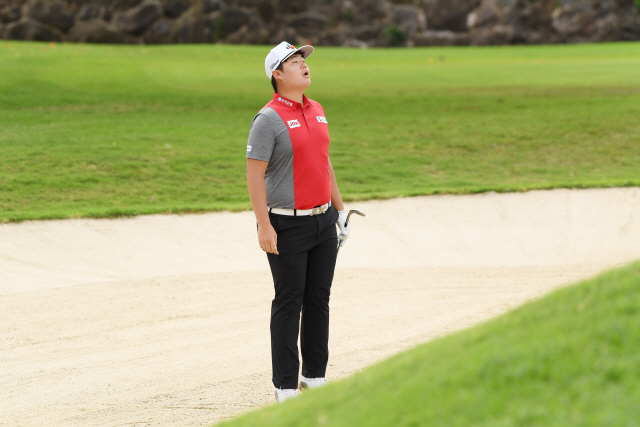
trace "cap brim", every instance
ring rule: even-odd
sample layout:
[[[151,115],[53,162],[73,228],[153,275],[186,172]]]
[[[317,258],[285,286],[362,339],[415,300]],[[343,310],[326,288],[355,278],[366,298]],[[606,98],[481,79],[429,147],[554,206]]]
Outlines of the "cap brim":
[[[298,53],[302,54],[303,58],[307,58],[313,51],[314,49],[313,47],[309,45],[305,45],[295,50],[285,57],[280,63],[281,64],[297,53]]]
[[[309,45],[306,45],[296,49],[295,53],[300,52],[301,52],[304,58],[306,58],[312,53],[314,49],[313,47]]]

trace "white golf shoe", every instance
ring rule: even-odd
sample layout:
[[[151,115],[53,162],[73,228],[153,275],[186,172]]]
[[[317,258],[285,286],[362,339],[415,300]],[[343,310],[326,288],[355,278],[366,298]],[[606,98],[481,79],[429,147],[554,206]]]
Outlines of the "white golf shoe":
[[[276,389],[275,392],[275,396],[278,403],[282,403],[287,400],[298,395],[298,390],[296,389]]]
[[[307,378],[301,375],[301,379],[299,388],[301,391],[307,389],[311,389],[320,387],[326,384],[326,380],[324,377],[316,378]]]

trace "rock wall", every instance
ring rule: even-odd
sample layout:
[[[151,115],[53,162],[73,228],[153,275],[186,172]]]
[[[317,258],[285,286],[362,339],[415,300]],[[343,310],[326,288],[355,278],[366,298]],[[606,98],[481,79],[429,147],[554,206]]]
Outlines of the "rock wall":
[[[499,44],[552,43],[628,40],[640,40],[640,0],[235,0],[0,0],[0,39],[109,43],[233,43],[274,45],[283,40],[296,44],[369,47],[376,46],[483,45]]]

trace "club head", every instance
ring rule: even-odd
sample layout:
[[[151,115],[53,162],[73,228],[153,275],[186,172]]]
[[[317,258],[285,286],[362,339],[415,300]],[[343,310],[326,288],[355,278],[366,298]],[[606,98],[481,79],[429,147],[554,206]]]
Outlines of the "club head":
[[[347,218],[345,222],[345,226],[349,223],[350,219],[350,216],[355,213],[356,214],[363,217],[367,216],[361,211],[356,209],[351,209],[348,214]],[[340,248],[339,241],[338,243],[337,252],[339,252]]]
[[[356,209],[351,209],[348,214],[347,218],[345,222],[345,226],[349,223],[350,219],[350,216],[355,213],[356,214],[365,217],[363,216],[367,216],[361,211]]]

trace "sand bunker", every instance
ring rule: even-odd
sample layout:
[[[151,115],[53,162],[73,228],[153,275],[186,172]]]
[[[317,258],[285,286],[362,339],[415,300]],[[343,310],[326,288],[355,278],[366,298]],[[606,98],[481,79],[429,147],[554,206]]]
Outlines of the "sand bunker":
[[[270,379],[269,312],[273,290],[266,257],[257,244],[253,212],[172,216],[158,215],[112,220],[69,220],[0,225],[0,411],[3,424],[26,426],[203,426],[273,402]],[[424,197],[349,204],[366,212],[367,218],[356,217],[348,244],[340,252],[332,294],[329,381],[344,377],[374,362],[426,340],[478,323],[560,286],[640,258],[640,188],[536,191],[527,193]]]

